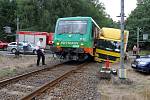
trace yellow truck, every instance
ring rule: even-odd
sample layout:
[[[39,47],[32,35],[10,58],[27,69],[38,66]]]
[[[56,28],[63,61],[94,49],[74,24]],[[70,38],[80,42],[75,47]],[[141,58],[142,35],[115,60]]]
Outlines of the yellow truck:
[[[98,40],[96,41],[96,45],[95,58],[94,56],[95,61],[101,62],[107,59],[109,59],[109,61],[113,63],[114,62],[116,62],[120,60],[120,49],[121,35],[121,31],[120,29],[110,28],[103,27],[100,32],[100,34]],[[124,33],[124,52],[126,52],[127,45],[129,33],[129,31],[125,30]]]

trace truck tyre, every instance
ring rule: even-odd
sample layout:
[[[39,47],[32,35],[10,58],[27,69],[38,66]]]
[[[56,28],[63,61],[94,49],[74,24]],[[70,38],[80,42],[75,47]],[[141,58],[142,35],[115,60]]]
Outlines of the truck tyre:
[[[17,51],[14,47],[11,51],[13,54],[17,52]]]

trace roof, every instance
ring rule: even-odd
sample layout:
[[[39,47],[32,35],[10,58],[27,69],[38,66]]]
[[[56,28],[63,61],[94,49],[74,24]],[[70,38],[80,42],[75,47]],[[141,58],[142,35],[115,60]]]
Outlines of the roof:
[[[47,35],[49,33],[45,32],[41,32],[29,31],[20,31],[16,33],[18,34],[22,34],[35,35]]]
[[[58,21],[61,20],[87,20],[85,19],[89,20],[93,20],[92,21],[96,26],[97,27],[100,29],[100,28],[96,22],[91,18],[93,17],[84,17],[79,16],[75,17],[71,17],[59,18]]]
[[[70,17],[60,18],[57,20],[82,20],[89,19],[93,19],[90,17],[84,17],[78,16],[76,17]]]
[[[99,37],[101,39],[109,40],[114,41],[121,41],[121,30],[120,29],[110,28],[103,27],[101,31],[101,33]],[[130,31],[124,30],[124,39],[127,39],[128,38],[129,32]],[[127,41],[129,40],[125,40]]]

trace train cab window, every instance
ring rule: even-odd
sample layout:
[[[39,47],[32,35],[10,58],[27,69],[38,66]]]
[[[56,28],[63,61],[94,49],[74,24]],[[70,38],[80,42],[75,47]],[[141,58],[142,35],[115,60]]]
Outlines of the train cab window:
[[[95,28],[93,24],[92,26],[92,37],[94,37],[94,28]]]
[[[65,33],[80,34],[85,34],[87,31],[87,21],[83,20],[61,20],[63,21],[59,21],[57,31],[57,33]]]
[[[99,30],[96,26],[95,31],[95,38],[98,38],[99,34]]]
[[[93,39],[98,38],[99,33],[99,29],[94,25],[92,27],[92,37],[95,38]]]

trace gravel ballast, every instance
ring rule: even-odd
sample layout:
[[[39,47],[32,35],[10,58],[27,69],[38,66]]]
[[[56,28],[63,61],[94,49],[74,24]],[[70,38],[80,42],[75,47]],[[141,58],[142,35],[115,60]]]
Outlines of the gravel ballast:
[[[38,98],[36,99],[41,100],[99,100],[100,96],[100,93],[97,92],[97,85],[99,80],[98,79],[96,75],[97,75],[98,68],[96,63],[93,63],[89,64],[82,69],[78,71],[74,74],[70,76],[66,79],[60,82],[60,84],[56,85],[51,91],[49,90]]]

